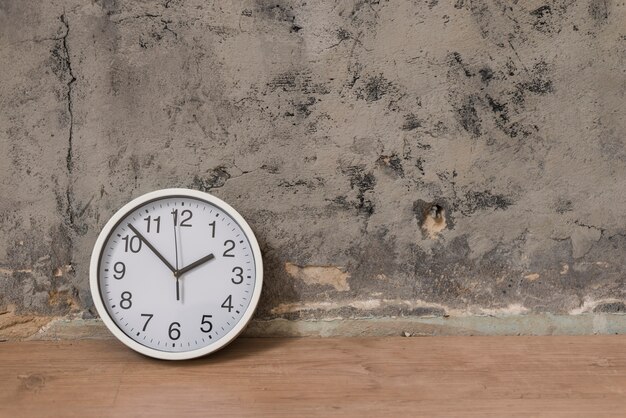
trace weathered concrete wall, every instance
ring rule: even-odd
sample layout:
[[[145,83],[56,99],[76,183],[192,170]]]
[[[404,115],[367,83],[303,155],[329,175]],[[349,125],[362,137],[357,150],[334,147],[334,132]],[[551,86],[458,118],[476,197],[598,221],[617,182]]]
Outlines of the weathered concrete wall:
[[[0,0],[0,296],[0,327],[8,338],[26,338],[53,318],[72,316],[89,320],[94,314],[88,287],[88,259],[99,229],[118,208],[133,197],[161,187],[189,187],[211,192],[235,206],[249,221],[258,236],[266,262],[266,284],[257,316],[260,331],[271,319],[338,320],[372,319],[366,333],[385,334],[396,316],[409,323],[422,317],[456,321],[442,333],[463,333],[479,315],[509,315],[510,333],[530,315],[540,321],[537,329],[582,313],[599,312],[603,319],[626,310],[626,100],[626,3],[613,0],[503,2],[499,0],[206,2],[199,0],[128,1],[49,1]],[[572,317],[572,329],[597,331],[584,315]],[[276,325],[287,334],[293,326]],[[614,326],[600,331],[619,332]]]

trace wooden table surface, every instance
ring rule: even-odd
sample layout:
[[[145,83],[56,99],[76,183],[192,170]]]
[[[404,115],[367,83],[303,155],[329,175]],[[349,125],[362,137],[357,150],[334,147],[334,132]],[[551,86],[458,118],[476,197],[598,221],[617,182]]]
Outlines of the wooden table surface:
[[[546,416],[589,417],[626,416],[626,336],[561,337],[467,337],[300,339],[240,339],[216,354],[192,361],[172,362],[149,359],[133,352],[114,340],[0,343],[0,417],[89,416],[284,416],[289,417],[312,416],[428,416],[465,417]]]

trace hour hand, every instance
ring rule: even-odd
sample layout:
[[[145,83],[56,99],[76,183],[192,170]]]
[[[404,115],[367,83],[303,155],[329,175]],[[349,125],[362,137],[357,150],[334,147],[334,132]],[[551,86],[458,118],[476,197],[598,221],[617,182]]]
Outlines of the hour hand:
[[[129,223],[127,226],[139,237],[141,241],[143,241],[158,258],[175,274],[176,274],[176,270],[159,252],[133,225]]]
[[[201,258],[187,266],[174,273],[178,277],[188,271],[199,266],[200,265],[214,258],[214,256],[211,252],[211,254]]]

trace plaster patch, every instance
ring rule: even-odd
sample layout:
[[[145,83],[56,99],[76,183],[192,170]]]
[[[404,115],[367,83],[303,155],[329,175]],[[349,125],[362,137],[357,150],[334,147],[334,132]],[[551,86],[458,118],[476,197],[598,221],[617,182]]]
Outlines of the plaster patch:
[[[19,315],[15,314],[15,307],[10,305],[7,309],[0,313],[0,340],[18,340],[26,338],[35,334],[46,324],[52,321],[55,317],[31,315]]]
[[[288,274],[294,278],[301,280],[308,285],[316,284],[333,286],[337,291],[346,291],[350,290],[349,284],[347,280],[350,276],[350,274],[335,266],[299,266],[289,262],[285,263],[285,269]]]
[[[601,237],[601,230],[595,228],[587,227],[579,227],[574,230],[571,235],[572,250],[572,254],[574,258],[580,258],[584,256],[591,248],[594,243],[598,241]]]
[[[377,299],[372,299],[370,300],[356,301],[350,302],[350,306],[358,309],[367,310],[371,310],[379,308],[381,305],[381,301]]]
[[[484,308],[480,308],[476,313],[486,315],[497,316],[518,315],[527,314],[530,310],[520,304],[511,304],[507,306],[500,308],[488,309]]]
[[[278,315],[289,313],[304,311],[317,310],[330,311],[350,307],[359,309],[363,311],[374,311],[374,310],[400,306],[409,309],[416,309],[420,308],[440,311],[444,312],[444,316],[450,316],[461,317],[475,315],[506,316],[509,315],[519,315],[528,313],[529,309],[519,304],[512,304],[501,308],[487,309],[473,305],[466,308],[451,308],[441,304],[429,302],[421,300],[391,299],[374,299],[360,300],[352,300],[332,302],[301,302],[280,304],[272,309],[271,313]]]

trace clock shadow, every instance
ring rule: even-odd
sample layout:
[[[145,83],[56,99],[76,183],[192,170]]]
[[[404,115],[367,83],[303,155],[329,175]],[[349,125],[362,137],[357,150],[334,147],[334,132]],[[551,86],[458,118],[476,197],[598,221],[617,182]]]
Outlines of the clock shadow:
[[[254,358],[259,355],[283,346],[297,339],[292,338],[256,337],[239,337],[236,340],[217,351],[198,358],[178,361],[165,360],[150,358],[164,366],[169,367],[196,367],[200,365],[219,364],[226,364],[230,362],[245,360],[247,358]]]

